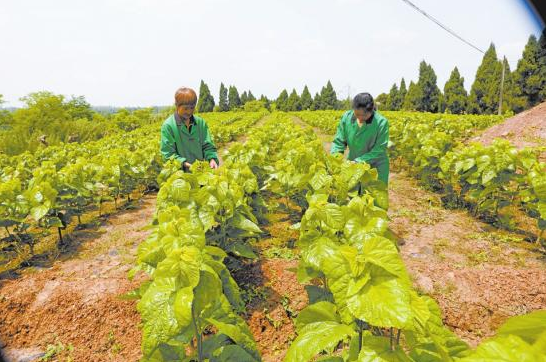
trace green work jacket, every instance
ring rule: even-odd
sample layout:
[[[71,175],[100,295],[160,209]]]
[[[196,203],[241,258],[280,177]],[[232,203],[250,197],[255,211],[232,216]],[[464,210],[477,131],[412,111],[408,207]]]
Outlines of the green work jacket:
[[[184,123],[178,125],[176,121],[176,117],[174,113],[166,119],[161,127],[161,132],[160,151],[164,160],[174,158],[182,163],[187,162],[192,163],[196,160],[205,160],[209,161],[214,158],[218,164],[218,159],[217,150],[212,139],[207,125],[203,118],[194,115],[192,117],[190,131]]]
[[[343,114],[338,126],[336,134],[331,147],[331,154],[344,153],[348,145],[349,151],[348,160],[359,162],[366,162],[378,170],[378,178],[388,185],[389,169],[389,158],[387,152],[387,148],[389,137],[389,127],[387,119],[377,111],[374,111],[371,121],[365,123],[360,127],[352,109]]]

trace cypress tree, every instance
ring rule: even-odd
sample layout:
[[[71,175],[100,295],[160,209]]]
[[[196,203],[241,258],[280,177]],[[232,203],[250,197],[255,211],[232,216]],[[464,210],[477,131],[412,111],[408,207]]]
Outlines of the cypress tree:
[[[243,106],[248,102],[248,98],[247,93],[245,90],[241,95],[240,98],[241,102],[241,106],[242,104]]]
[[[410,84],[408,88],[408,91],[405,98],[403,106],[404,110],[414,111],[418,110],[419,105],[420,103],[420,99],[422,98],[420,86],[412,81],[410,81]]]
[[[210,91],[208,85],[202,80],[201,80],[199,92],[199,97],[196,109],[200,113],[205,112],[209,112],[213,111],[215,103],[213,97],[210,93]]]
[[[531,34],[523,51],[522,57],[518,62],[514,77],[515,85],[518,91],[516,96],[523,102],[526,109],[534,106],[540,102],[541,98],[540,94],[543,90],[542,74],[539,62],[540,62],[539,57],[540,55],[539,44],[535,36]]]
[[[308,110],[312,108],[313,100],[308,88],[307,85],[305,85],[301,95],[300,100],[301,109],[304,110]]]
[[[388,95],[386,107],[385,109],[388,110],[395,111],[400,109],[399,100],[399,92],[396,83],[394,84],[393,84]]]
[[[491,44],[489,48],[484,55],[482,62],[478,68],[476,74],[476,76],[471,88],[468,104],[468,112],[476,114],[491,114],[498,111],[498,105],[502,67],[502,63],[498,60],[494,44]]]
[[[406,84],[404,78],[402,78],[400,85],[399,91],[398,92],[400,109],[403,109],[403,104],[404,106],[405,99],[407,92]]]
[[[263,102],[266,109],[271,110],[271,103],[269,99],[264,95],[262,94],[259,100]]]
[[[228,93],[227,89],[222,82],[220,86],[219,97],[219,111],[224,112],[229,110],[228,99]]]
[[[321,109],[336,109],[337,103],[337,98],[336,93],[330,81],[329,79],[326,86],[322,88],[320,96],[321,102]]]
[[[301,106],[300,99],[295,89],[293,89],[287,101],[287,105],[286,107],[288,111],[299,111],[302,109]]]
[[[229,110],[235,110],[241,106],[241,102],[237,88],[235,86],[231,86],[229,87],[228,98],[228,102]]]
[[[440,91],[437,85],[437,78],[432,66],[428,64],[423,60],[420,64],[419,73],[419,77],[417,85],[420,90],[420,98],[418,104],[417,110],[425,112],[437,112],[438,110]]]
[[[444,87],[444,101],[445,107],[450,113],[455,114],[460,114],[464,112],[467,108],[467,101],[468,95],[466,90],[464,87],[464,78],[460,74],[456,66],[451,73],[450,77],[446,83]]]
[[[311,108],[311,110],[320,110],[324,109],[322,105],[320,94],[317,92],[314,97],[313,102]]]
[[[277,99],[276,102],[276,109],[280,111],[287,111],[288,92],[287,92],[285,88],[280,94]]]
[[[255,96],[254,96],[250,90],[249,90],[247,94],[247,101],[252,101],[256,100]]]
[[[546,100],[546,27],[542,33],[540,37],[538,42],[539,46],[538,61],[540,72],[539,71],[541,82],[541,91],[539,95],[541,101]]]

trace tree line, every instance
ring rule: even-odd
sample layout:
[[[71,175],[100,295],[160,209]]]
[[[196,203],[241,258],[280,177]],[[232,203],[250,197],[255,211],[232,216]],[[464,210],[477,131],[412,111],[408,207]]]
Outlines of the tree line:
[[[410,81],[409,86],[403,77],[400,83],[393,84],[389,92],[376,95],[379,110],[402,110],[432,112],[447,112],[455,114],[469,113],[474,114],[491,114],[498,113],[501,88],[502,83],[502,113],[518,113],[546,100],[546,29],[538,40],[531,34],[516,68],[512,72],[506,58],[498,59],[495,45],[491,44],[477,70],[475,79],[469,92],[465,89],[464,80],[456,66],[453,70],[442,91],[438,86],[436,73],[430,64],[423,60],[419,66],[419,76],[416,82]],[[270,101],[264,94],[257,100],[249,89],[240,95],[235,86],[220,84],[219,103],[216,104],[207,84],[201,80],[197,112],[224,111],[263,108],[287,111],[341,109],[350,108],[350,99],[338,100],[334,89],[330,81],[318,92],[313,97],[306,84],[300,95],[294,88],[290,93],[284,88],[276,99]],[[504,68],[504,81],[502,81]]]
[[[437,85],[437,78],[432,66],[423,61],[419,64],[419,77],[417,82],[411,81],[408,87],[403,77],[399,85],[395,83],[388,93],[382,93],[376,97],[380,109],[389,110],[409,110],[429,112],[447,112],[455,114],[469,113],[474,114],[493,114],[498,112],[501,96],[502,86],[502,113],[517,113],[534,106],[546,100],[546,29],[538,41],[534,34],[530,36],[515,70],[511,71],[509,63],[505,57],[500,61],[493,43],[484,54],[481,64],[477,70],[475,79],[468,93],[464,86],[464,77],[461,76],[457,67],[454,68],[442,91]]]
[[[257,99],[250,90],[246,91],[240,94],[236,87],[230,84],[227,88],[222,82],[220,86],[218,105],[216,104],[208,86],[203,80],[201,80],[199,92],[199,99],[196,108],[197,112],[208,112],[215,111],[222,112],[226,111],[243,110],[251,111],[265,108],[269,110],[291,111],[341,109],[347,108],[350,104],[348,100],[338,100],[336,93],[330,81],[322,87],[321,91],[312,96],[306,84],[300,96],[294,88],[290,93],[284,88],[277,98],[272,100],[263,95]]]

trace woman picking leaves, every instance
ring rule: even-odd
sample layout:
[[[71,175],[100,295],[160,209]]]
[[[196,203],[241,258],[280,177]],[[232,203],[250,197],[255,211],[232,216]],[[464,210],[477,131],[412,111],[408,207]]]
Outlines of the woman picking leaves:
[[[211,168],[216,169],[219,163],[217,154],[217,150],[213,142],[207,125],[204,119],[194,114],[197,97],[195,91],[189,88],[179,88],[175,94],[175,99],[176,111],[163,122],[161,129],[161,140],[160,149],[163,159],[166,160],[173,158],[180,161],[182,168],[187,171],[193,162],[197,160],[207,160]]]
[[[359,93],[354,98],[352,104],[353,109],[344,113],[340,121],[331,149],[331,154],[340,153],[344,153],[346,148],[349,148],[348,160],[356,162],[366,162],[378,170],[378,178],[386,184],[388,184],[389,172],[389,158],[387,153],[387,149],[389,138],[389,127],[387,119],[376,110],[372,96],[368,93]]]

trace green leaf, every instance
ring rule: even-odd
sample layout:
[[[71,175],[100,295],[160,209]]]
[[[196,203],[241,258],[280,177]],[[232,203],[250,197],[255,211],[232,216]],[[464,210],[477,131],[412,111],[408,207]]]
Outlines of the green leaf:
[[[262,233],[261,229],[253,222],[251,220],[247,219],[239,213],[238,214],[237,212],[232,220],[232,225],[237,228],[241,230],[247,231],[253,233],[258,234]]]
[[[241,242],[234,242],[227,245],[226,251],[235,255],[241,257],[252,259],[257,259],[258,257],[257,256],[249,245],[245,243]]]
[[[32,208],[30,213],[32,217],[35,221],[38,221],[43,217],[49,212],[49,208],[44,205],[40,205]]]
[[[173,306],[176,319],[179,325],[183,327],[189,326],[193,318],[192,315],[193,289],[193,287],[189,286],[180,289],[176,292]]]
[[[213,357],[209,360],[212,362],[235,362],[233,361],[242,362],[257,362],[261,360],[250,354],[244,349],[238,345],[227,345],[219,348],[215,351]]]
[[[292,343],[284,359],[285,362],[305,362],[310,360],[322,351],[331,352],[337,345],[341,341],[354,334],[352,327],[331,321],[326,322],[318,322],[309,324],[301,330],[299,335]]]
[[[226,335],[241,347],[249,354],[255,358],[255,359],[259,359],[260,357],[254,341],[252,337],[248,331],[235,324],[230,324],[222,322],[213,318],[208,318],[207,321],[215,326],[218,330],[218,332]]]
[[[300,311],[295,321],[296,330],[299,331],[304,327],[309,324],[317,322],[327,321],[331,321],[339,323],[341,322],[339,315],[337,314],[337,310],[336,305],[330,302],[322,301],[310,305]]]
[[[410,300],[410,289],[408,285],[400,280],[391,276],[383,275],[375,275],[358,293],[347,297],[347,305],[352,314],[357,318],[365,321],[375,326],[384,327],[394,327],[404,329],[412,322],[412,312]]]
[[[324,288],[318,286],[312,285],[307,285],[304,287],[307,293],[309,301],[309,304],[312,304],[323,301],[328,302],[334,302],[333,296],[330,291],[329,291]]]
[[[358,362],[411,362],[411,360],[398,345],[393,351],[391,347],[389,338],[384,337],[366,336],[363,337],[362,348],[359,354]]]
[[[497,174],[494,169],[489,168],[485,170],[482,175],[482,184],[485,185],[487,184],[493,179],[497,176]]]
[[[515,335],[521,338],[529,344],[533,344],[539,336],[541,334],[546,330],[546,310],[538,310],[525,315],[512,317],[507,321],[498,329],[497,334],[499,336]]]
[[[506,336],[500,336],[484,342],[478,346],[474,353],[457,361],[464,362],[533,362],[546,361],[544,354],[535,350],[522,339],[515,335],[508,335]]]

